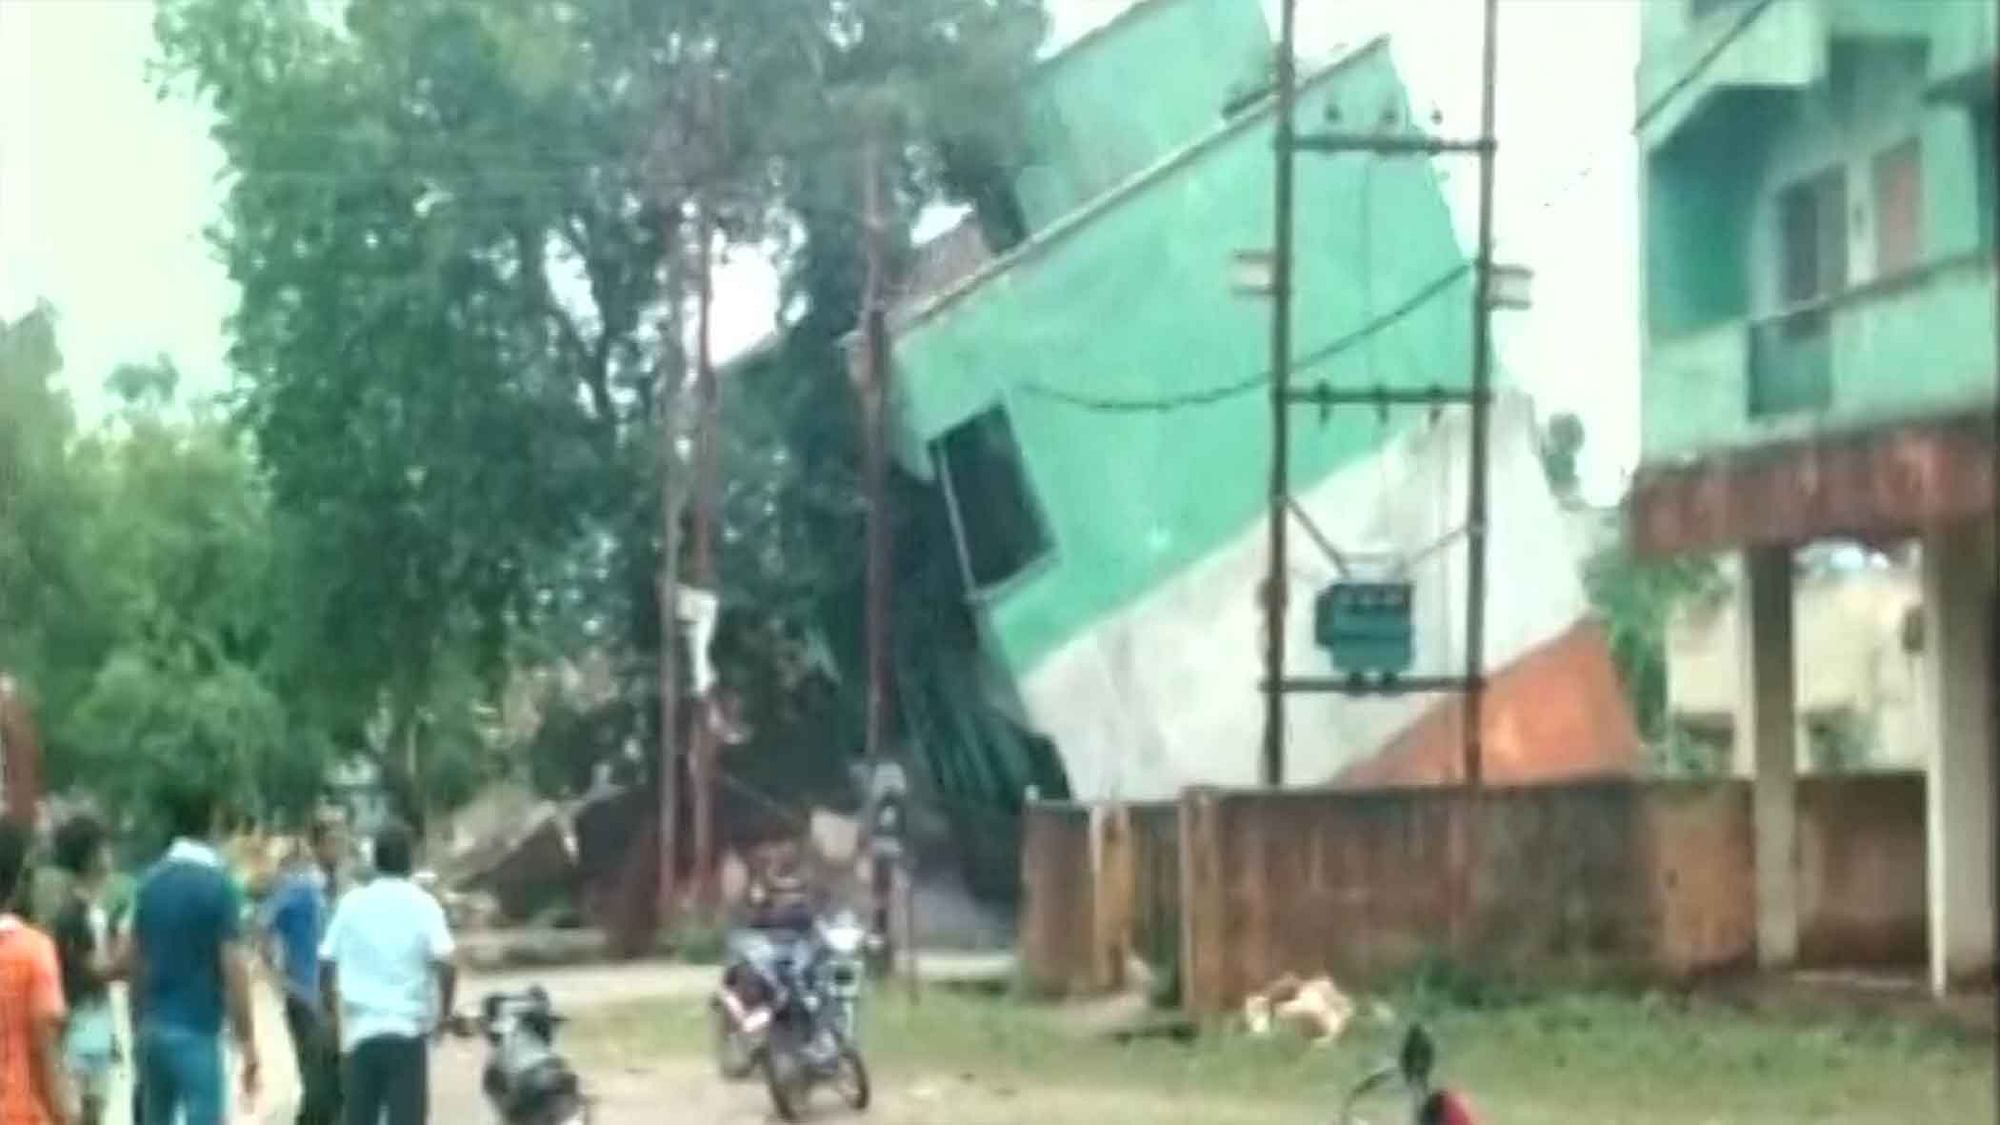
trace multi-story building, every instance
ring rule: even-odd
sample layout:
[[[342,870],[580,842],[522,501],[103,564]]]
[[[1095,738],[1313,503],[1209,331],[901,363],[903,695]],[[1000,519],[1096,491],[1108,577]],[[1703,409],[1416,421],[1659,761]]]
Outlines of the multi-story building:
[[[1042,62],[1028,90],[1028,162],[1011,183],[1012,204],[928,246],[894,322],[898,460],[939,497],[956,596],[968,607],[981,668],[969,676],[932,664],[900,671],[899,695],[924,753],[961,741],[969,694],[993,699],[1054,751],[1072,793],[1086,799],[1164,799],[1188,785],[1258,784],[1267,477],[1271,444],[1268,299],[1231,291],[1238,255],[1270,246],[1274,128],[1270,36],[1257,0],[1141,0],[1107,25]],[[1295,291],[1298,384],[1464,388],[1471,368],[1472,273],[1432,160],[1346,154],[1299,157]],[[1633,771],[1638,739],[1567,544],[1567,526],[1543,472],[1532,408],[1503,375],[1492,442],[1491,598],[1486,602],[1486,776],[1499,782]],[[1349,565],[1407,575],[1413,584],[1416,672],[1454,675],[1465,666],[1468,427],[1464,410],[1297,412],[1291,467],[1299,518],[1290,548],[1289,669],[1305,676],[1335,672],[1313,637],[1313,598]],[[1348,698],[1299,695],[1289,703],[1288,785],[1446,782],[1460,777],[1460,713],[1451,697]],[[1434,126],[1412,106],[1385,40],[1301,65],[1300,127],[1413,135]],[[962,759],[933,769],[951,785],[1020,774]]]
[[[1760,956],[1777,967],[1797,956],[1796,661],[1815,660],[1794,630],[1794,551],[1823,538],[1921,542],[1927,727],[1930,935],[1933,985],[1989,977],[1993,966],[1994,549],[1996,362],[1995,148],[1996,12],[1992,4],[1936,0],[1647,0],[1637,92],[1641,111],[1644,316],[1642,462],[1629,513],[1637,547],[1650,553],[1742,551],[1745,639],[1737,734],[1750,740],[1755,765]]]

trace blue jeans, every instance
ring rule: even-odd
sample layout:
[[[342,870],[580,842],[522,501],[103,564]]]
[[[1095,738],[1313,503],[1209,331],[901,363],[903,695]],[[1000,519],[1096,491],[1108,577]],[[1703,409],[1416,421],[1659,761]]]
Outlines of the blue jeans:
[[[144,1125],[225,1125],[225,1087],[221,1035],[153,1024],[143,1026],[138,1035],[138,1066]]]

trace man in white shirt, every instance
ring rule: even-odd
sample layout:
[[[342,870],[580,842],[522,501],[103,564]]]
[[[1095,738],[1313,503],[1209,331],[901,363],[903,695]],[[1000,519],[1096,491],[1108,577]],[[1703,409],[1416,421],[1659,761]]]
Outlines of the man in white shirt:
[[[375,879],[345,894],[335,909],[320,952],[325,1010],[332,1013],[344,1058],[345,1125],[424,1125],[428,1112],[428,1039],[439,1031],[455,1000],[454,944],[443,910],[434,897],[411,882],[413,841],[409,830],[391,825],[374,840]]]

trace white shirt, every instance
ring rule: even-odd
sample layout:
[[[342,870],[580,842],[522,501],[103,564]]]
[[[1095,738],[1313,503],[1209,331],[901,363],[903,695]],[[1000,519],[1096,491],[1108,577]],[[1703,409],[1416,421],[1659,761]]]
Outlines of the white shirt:
[[[433,986],[436,966],[451,957],[455,948],[444,913],[436,899],[406,879],[382,876],[345,894],[337,904],[321,946],[320,959],[333,967],[339,995],[343,1050],[351,1051],[357,1044],[380,1036],[422,1037],[430,1032],[437,1016]]]
[[[165,854],[165,859],[169,861],[190,863],[206,867],[219,868],[223,867],[223,862],[219,852],[213,846],[200,841],[184,838],[174,840]]]

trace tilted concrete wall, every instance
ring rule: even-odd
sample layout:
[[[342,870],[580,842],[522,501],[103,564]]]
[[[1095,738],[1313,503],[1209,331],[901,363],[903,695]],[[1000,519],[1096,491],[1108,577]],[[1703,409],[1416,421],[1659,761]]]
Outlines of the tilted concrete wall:
[[[1097,624],[1027,671],[1021,683],[1029,714],[1060,748],[1073,790],[1082,799],[1160,800],[1188,785],[1242,786],[1256,783],[1262,705],[1258,660],[1262,616],[1255,596],[1266,566],[1265,526],[1259,519],[1204,560]],[[1582,580],[1565,554],[1551,566],[1549,544],[1563,541],[1568,528],[1543,475],[1532,408],[1524,396],[1502,394],[1491,413],[1491,508],[1485,659],[1493,684],[1487,715],[1495,779],[1523,780],[1635,771],[1639,741],[1602,636],[1589,626]],[[1416,591],[1417,672],[1450,675],[1464,670],[1467,553],[1462,535],[1469,474],[1469,421],[1461,411],[1418,426],[1378,453],[1300,493],[1300,505],[1329,540],[1350,551],[1368,545],[1406,563]],[[1298,694],[1289,701],[1287,784],[1319,786],[1392,751],[1417,772],[1368,775],[1378,783],[1457,779],[1459,718],[1450,702],[1423,696],[1360,699]],[[1288,666],[1295,675],[1329,675],[1332,666],[1313,641],[1311,597],[1340,571],[1302,528],[1290,540],[1293,607],[1286,628]],[[1510,737],[1539,714],[1537,738]],[[1534,669],[1544,664],[1560,672],[1554,685]],[[1429,776],[1429,765],[1451,764],[1444,777]]]

